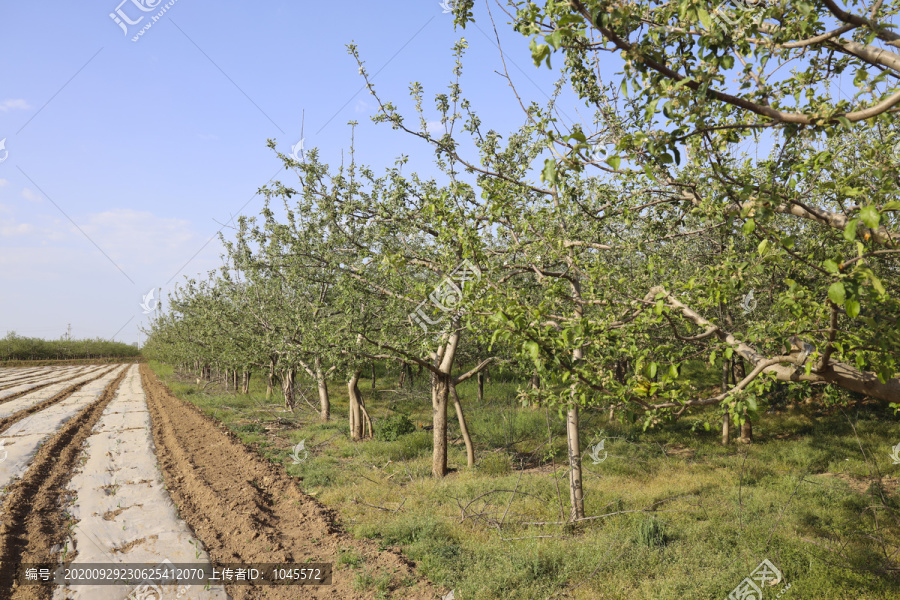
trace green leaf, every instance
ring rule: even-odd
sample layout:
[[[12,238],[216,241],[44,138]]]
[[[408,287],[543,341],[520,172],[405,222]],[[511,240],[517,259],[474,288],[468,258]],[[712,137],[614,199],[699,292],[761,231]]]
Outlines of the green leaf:
[[[541,180],[555,186],[558,180],[555,160],[547,158],[545,162],[544,168],[541,174]]]
[[[538,44],[534,38],[529,45],[531,50],[534,63],[536,67],[540,67],[542,62],[546,59],[548,68],[550,68],[550,49],[548,45],[544,44]]]
[[[845,306],[846,311],[849,317],[854,318],[858,316],[860,311],[860,303],[856,300],[850,299],[846,301]]]
[[[747,219],[742,228],[742,231],[745,236],[749,236],[755,231],[756,225],[754,219]]]
[[[872,206],[865,206],[860,211],[860,218],[866,226],[872,229],[877,229],[880,221],[880,214],[876,208]]]
[[[877,292],[881,295],[885,295],[886,291],[882,283],[878,277],[874,273],[871,269],[867,268],[862,268],[858,270],[860,270],[870,281]]]
[[[835,282],[829,287],[828,292],[828,296],[831,301],[840,306],[844,304],[846,295],[843,283],[839,282]]]
[[[843,116],[840,116],[836,118],[846,130],[850,131],[852,127],[850,122],[847,118]]]
[[[656,362],[652,362],[649,366],[649,376],[651,379],[655,377],[656,377],[658,366]]]
[[[605,162],[611,166],[614,170],[618,170],[621,163],[621,158],[617,156],[610,156]]]
[[[828,271],[833,274],[837,274],[839,272],[839,268],[838,264],[834,261],[830,259],[826,259],[823,264],[824,268]]]
[[[712,21],[707,11],[700,5],[697,9],[697,14],[700,21],[704,27],[708,30],[712,30]]]
[[[892,201],[887,203],[882,207],[882,211],[900,211],[900,201]]]
[[[557,29],[557,30],[549,34],[544,36],[545,41],[555,50],[559,48],[563,34],[562,30]]]
[[[768,239],[764,239],[759,245],[757,250],[760,255],[764,255],[769,245],[769,241]]]
[[[851,219],[847,224],[844,230],[843,236],[847,241],[851,241],[855,240],[856,236],[857,227],[859,223],[859,219]]]

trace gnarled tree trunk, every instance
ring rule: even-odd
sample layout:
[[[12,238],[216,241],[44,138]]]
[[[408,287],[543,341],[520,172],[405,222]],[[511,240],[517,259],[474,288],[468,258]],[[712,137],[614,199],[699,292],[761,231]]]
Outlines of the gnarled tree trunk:
[[[453,383],[452,374],[453,364],[459,341],[460,333],[455,330],[432,356],[435,369],[431,373],[432,402],[433,412],[433,449],[432,472],[434,477],[444,477],[447,473],[447,415],[450,390]]]
[[[293,412],[295,404],[294,393],[294,379],[295,373],[294,369],[284,369],[282,372],[282,387],[284,396],[285,408]]]

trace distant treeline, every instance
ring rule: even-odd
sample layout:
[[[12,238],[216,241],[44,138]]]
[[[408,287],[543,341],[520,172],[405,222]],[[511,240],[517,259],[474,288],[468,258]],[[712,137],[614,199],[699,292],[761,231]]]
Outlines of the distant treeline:
[[[58,360],[81,359],[118,358],[128,358],[141,356],[139,349],[134,345],[97,338],[93,339],[71,340],[64,339],[56,340],[45,340],[38,338],[23,337],[11,332],[5,337],[0,339],[0,361],[21,360]]]

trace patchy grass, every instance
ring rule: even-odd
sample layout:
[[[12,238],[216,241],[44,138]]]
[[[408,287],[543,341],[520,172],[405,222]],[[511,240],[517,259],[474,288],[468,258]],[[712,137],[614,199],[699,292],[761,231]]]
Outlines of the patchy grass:
[[[302,488],[338,511],[348,531],[403,550],[433,582],[455,589],[455,597],[466,600],[567,598],[624,600],[681,598],[722,600],[766,557],[783,572],[785,580],[763,594],[773,599],[787,582],[792,586],[781,598],[888,600],[900,596],[897,553],[900,546],[898,478],[900,467],[892,464],[889,451],[900,439],[896,420],[886,409],[862,403],[842,408],[820,403],[806,404],[803,392],[779,390],[754,424],[754,444],[721,446],[719,430],[700,427],[702,421],[719,422],[714,412],[696,414],[656,431],[608,420],[605,411],[584,410],[581,423],[586,514],[599,517],[574,526],[565,523],[568,517],[565,427],[557,412],[517,406],[514,383],[495,373],[482,403],[476,403],[476,385],[472,379],[459,389],[477,451],[476,467],[468,470],[459,430],[451,407],[449,464],[455,470],[441,481],[430,477],[431,432],[422,429],[355,443],[348,438],[346,386],[331,385],[333,422],[325,423],[299,398],[296,413],[284,412],[280,395],[266,403],[261,378],[255,375],[249,398],[179,380],[166,365],[151,364],[175,392],[230,427],[246,443],[302,481]],[[396,389],[396,374],[380,375],[373,395],[369,378],[360,384],[377,430],[380,420],[403,413],[415,424],[430,424],[431,406],[426,377],[418,377],[413,389]],[[352,570],[358,590],[386,599],[400,582],[366,567],[364,556],[341,556],[339,568]],[[290,450],[302,440],[309,456],[295,465]],[[595,465],[588,448],[603,439],[605,446]],[[697,366],[698,388],[716,384]],[[316,402],[312,382],[298,380],[311,402]]]

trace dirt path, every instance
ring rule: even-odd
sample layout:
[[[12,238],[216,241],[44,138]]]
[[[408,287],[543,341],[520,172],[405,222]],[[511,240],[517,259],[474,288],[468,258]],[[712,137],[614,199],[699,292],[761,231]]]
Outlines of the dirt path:
[[[379,550],[374,543],[356,540],[336,527],[333,513],[299,490],[296,482],[279,467],[266,461],[245,447],[238,439],[192,405],[173,396],[145,364],[140,367],[153,425],[153,436],[160,466],[168,488],[181,516],[207,548],[214,563],[286,563],[329,562],[335,565],[332,585],[299,587],[245,586],[226,586],[227,592],[236,600],[254,599],[293,600],[300,598],[359,599],[375,597],[375,590],[358,591],[354,585],[357,571],[336,564],[342,549],[353,549],[364,558],[364,568],[377,577],[383,574],[390,577],[390,598],[434,600],[441,597],[432,585],[416,574],[411,563],[397,552]]]
[[[108,404],[85,445],[78,469],[67,486],[74,498],[67,509],[76,523],[71,546],[75,557],[66,565],[77,569],[93,563],[120,564],[180,564],[209,565],[209,557],[177,514],[158,470],[151,436],[150,419],[138,367],[131,366],[114,399]],[[139,596],[142,586],[126,585],[78,585],[69,587],[59,586],[54,591],[53,600],[122,600],[137,590]],[[148,585],[146,589],[158,591],[162,599],[179,597],[179,593],[192,600],[228,600],[221,585],[215,585],[206,590],[202,586]]]

